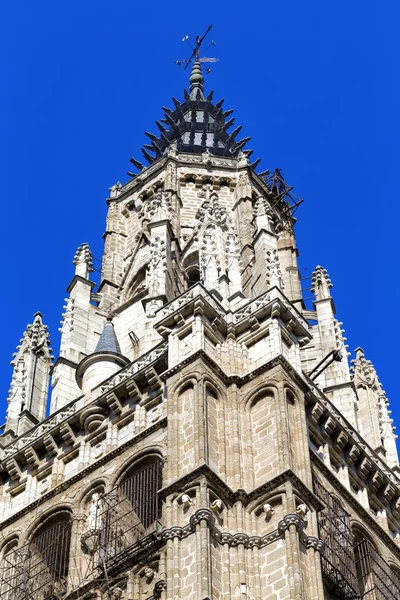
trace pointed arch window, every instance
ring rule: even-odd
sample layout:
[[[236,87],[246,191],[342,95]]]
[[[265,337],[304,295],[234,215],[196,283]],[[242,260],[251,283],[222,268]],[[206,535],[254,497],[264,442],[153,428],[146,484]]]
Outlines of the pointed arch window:
[[[367,537],[357,530],[355,536],[355,555],[357,575],[359,585],[360,597],[363,599],[376,598],[380,600],[398,600],[400,597],[400,581],[399,572],[393,568],[382,558],[373,544]]]
[[[67,586],[71,537],[71,527],[72,523],[70,513],[66,511],[59,511],[47,519],[37,530],[28,544],[21,548],[14,547],[8,550],[4,558],[4,565],[2,573],[1,598],[7,600],[15,600],[20,598],[26,600],[48,600],[61,597],[67,592]]]
[[[143,545],[145,539],[150,539],[157,530],[161,513],[161,504],[157,493],[162,484],[162,466],[160,457],[150,457],[137,462],[126,474],[118,485],[110,492],[103,497],[102,506],[98,519],[97,527],[100,531],[98,558],[101,564],[111,560],[116,561],[123,558],[127,551],[134,552],[135,547]]]
[[[17,584],[18,574],[16,560],[17,562],[17,555],[16,551],[18,543],[16,539],[6,544],[1,553],[1,572],[0,595],[1,600],[11,600],[15,597],[14,592]]]

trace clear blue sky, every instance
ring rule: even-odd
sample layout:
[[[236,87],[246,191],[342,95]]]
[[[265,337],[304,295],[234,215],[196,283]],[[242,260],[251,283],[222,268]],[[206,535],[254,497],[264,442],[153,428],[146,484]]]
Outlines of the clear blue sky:
[[[398,2],[293,0],[240,2],[207,0],[162,2],[72,0],[68,2],[17,0],[0,4],[0,55],[2,90],[0,97],[0,170],[2,201],[2,269],[0,369],[0,413],[4,415],[11,374],[9,362],[22,333],[36,310],[42,311],[57,355],[59,343],[58,329],[66,288],[74,274],[71,262],[78,244],[88,240],[96,257],[101,257],[108,188],[118,180],[126,181],[130,155],[139,158],[145,130],[156,131],[154,121],[162,116],[161,105],[172,106],[171,95],[182,98],[188,74],[174,65],[175,58],[185,58],[188,48],[180,41],[187,33],[192,39],[212,22],[217,47],[213,50],[220,60],[206,80],[206,87],[215,89],[215,98],[225,97],[225,108],[235,108],[236,123],[243,125],[242,135],[251,135],[254,157],[262,156],[261,169],[279,167],[304,203],[297,213],[297,235],[303,276],[309,275],[318,263],[329,269],[339,319],[344,322],[350,350],[360,345],[375,365],[389,398],[400,429],[400,407],[397,381],[398,353],[396,310],[399,306],[398,249],[399,75]]]

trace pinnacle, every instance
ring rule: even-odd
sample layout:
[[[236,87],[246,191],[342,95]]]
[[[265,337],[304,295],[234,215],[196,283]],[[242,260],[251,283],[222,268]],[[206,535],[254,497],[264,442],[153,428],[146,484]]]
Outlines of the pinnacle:
[[[88,278],[88,274],[93,271],[93,263],[92,254],[88,243],[85,242],[79,246],[76,252],[74,257],[73,262],[76,268],[76,275],[79,275],[85,278]]]
[[[319,265],[315,269],[312,275],[312,279],[311,290],[315,295],[316,299],[319,300],[326,299],[331,297],[330,290],[333,286],[329,276],[326,269]]]
[[[11,361],[11,365],[15,365],[16,359],[20,353],[27,349],[27,348],[33,352],[36,353],[43,349],[47,349],[50,356],[52,353],[50,337],[48,330],[48,326],[43,324],[42,318],[43,316],[41,312],[35,312],[33,323],[28,324],[21,339],[17,347],[17,352],[13,354],[13,360]]]

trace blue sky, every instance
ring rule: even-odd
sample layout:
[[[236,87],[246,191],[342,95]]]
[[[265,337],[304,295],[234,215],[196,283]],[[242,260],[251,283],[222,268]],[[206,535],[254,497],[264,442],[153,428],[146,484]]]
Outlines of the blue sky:
[[[0,4],[0,61],[3,88],[0,97],[0,176],[3,201],[2,254],[2,342],[0,346],[0,414],[4,414],[11,375],[10,359],[26,325],[39,309],[50,329],[54,352],[58,353],[59,339],[58,329],[66,289],[73,275],[72,261],[77,245],[88,240],[96,257],[101,258],[108,188],[117,181],[126,181],[130,155],[139,158],[145,130],[156,131],[154,121],[162,116],[161,105],[172,106],[171,95],[182,98],[189,74],[175,66],[174,61],[187,55],[189,49],[181,41],[185,34],[192,39],[212,22],[216,48],[210,49],[220,59],[206,79],[206,89],[215,89],[215,99],[225,98],[225,108],[235,108],[236,124],[243,124],[242,136],[251,135],[254,157],[263,157],[259,169],[281,167],[286,179],[305,201],[298,211],[296,228],[302,273],[306,278],[318,263],[326,267],[331,277],[338,318],[344,323],[350,351],[360,345],[375,365],[400,427],[400,407],[397,388],[397,327],[394,314],[399,304],[397,253],[398,140],[400,131],[398,61],[398,3],[356,0],[329,2],[283,0],[279,2],[187,1],[139,3],[132,0],[68,2],[15,0]]]

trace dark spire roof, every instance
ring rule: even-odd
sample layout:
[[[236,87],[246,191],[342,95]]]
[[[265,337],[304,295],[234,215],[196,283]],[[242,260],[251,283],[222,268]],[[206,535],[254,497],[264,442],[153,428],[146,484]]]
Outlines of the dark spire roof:
[[[104,325],[103,330],[99,339],[96,347],[95,352],[112,352],[117,354],[121,354],[121,352],[118,340],[112,322],[106,321]]]
[[[214,104],[212,100],[213,96],[213,90],[205,97],[203,86],[204,80],[200,62],[195,61],[193,65],[190,80],[190,93],[184,89],[184,102],[180,103],[176,98],[172,98],[174,109],[163,107],[165,115],[163,119],[155,122],[159,130],[159,135],[145,132],[151,143],[145,144],[142,149],[143,157],[151,164],[162,157],[169,146],[176,142],[178,152],[195,153],[202,153],[208,150],[212,155],[227,157],[237,157],[240,152],[251,138],[247,137],[236,142],[236,138],[242,126],[235,127],[229,134],[228,130],[234,125],[234,118],[229,118],[233,110],[223,111],[224,98]],[[144,167],[141,162],[131,158],[132,164],[141,171]],[[249,157],[253,151],[247,150],[243,152]],[[256,160],[251,166],[255,168],[260,160]]]

